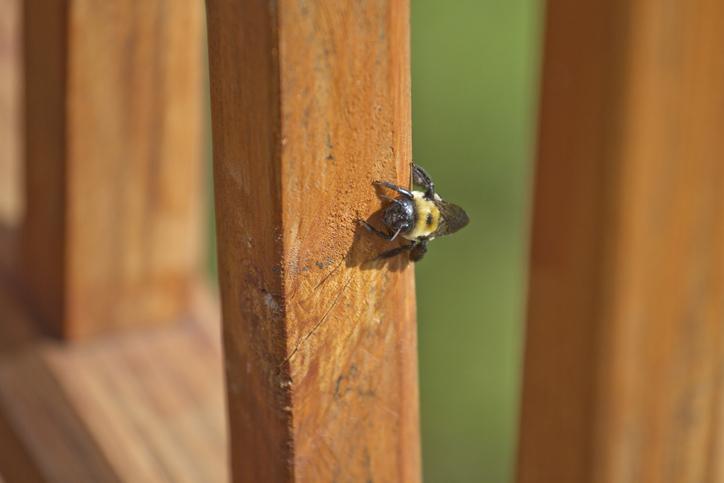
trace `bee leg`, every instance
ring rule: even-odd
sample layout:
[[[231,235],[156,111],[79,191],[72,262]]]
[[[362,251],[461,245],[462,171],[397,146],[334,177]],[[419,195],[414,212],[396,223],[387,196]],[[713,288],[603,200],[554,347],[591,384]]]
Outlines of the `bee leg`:
[[[392,183],[385,181],[375,181],[374,184],[381,185],[393,190],[406,197],[412,200],[413,196],[410,191],[400,187]]]
[[[386,259],[391,258],[411,249],[417,245],[414,243],[410,243],[412,244],[402,245],[392,249],[384,252],[378,255],[377,259]]]
[[[428,241],[427,239],[423,239],[414,245],[411,250],[410,255],[410,260],[414,262],[418,262],[423,258],[427,251],[427,247]]]
[[[422,167],[417,165],[413,163],[411,168],[412,174],[413,184],[415,184],[425,188],[425,192],[424,197],[429,200],[433,200],[434,198],[435,190],[434,183],[429,175]]]
[[[375,234],[384,239],[388,241],[393,241],[397,236],[400,233],[401,229],[399,229],[393,234],[389,234],[379,230],[363,220],[359,220],[359,223],[363,225],[368,231]]]

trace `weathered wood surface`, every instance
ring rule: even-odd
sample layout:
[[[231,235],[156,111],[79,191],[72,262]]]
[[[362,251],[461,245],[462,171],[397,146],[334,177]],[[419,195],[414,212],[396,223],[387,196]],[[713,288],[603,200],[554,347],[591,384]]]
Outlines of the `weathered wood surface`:
[[[677,483],[724,482],[724,139],[721,128],[724,124],[724,3],[712,0],[661,3],[644,1],[582,2],[571,0],[550,0],[548,10],[532,247],[527,338],[518,482]]]
[[[218,312],[218,306],[208,292],[198,288],[190,298],[192,318],[169,327],[133,331],[74,344],[50,342],[35,331],[24,309],[4,287],[0,287],[0,385],[0,473],[10,482],[58,482],[63,483],[92,482],[223,482],[228,480],[227,447]]]
[[[23,233],[23,265],[21,270],[35,307],[54,333],[75,338],[136,324],[141,325],[171,319],[184,313],[192,280],[199,263],[202,157],[202,47],[203,7],[196,0],[164,1],[29,0],[24,2],[26,82],[27,217]]]
[[[218,242],[233,477],[235,481],[420,481],[414,285],[412,266],[399,259],[387,264],[372,261],[384,244],[356,230],[356,218],[366,218],[381,206],[371,182],[382,178],[405,184],[409,178],[410,146],[409,10],[408,1],[384,0],[365,2],[322,0],[311,1],[207,0],[208,18]]]

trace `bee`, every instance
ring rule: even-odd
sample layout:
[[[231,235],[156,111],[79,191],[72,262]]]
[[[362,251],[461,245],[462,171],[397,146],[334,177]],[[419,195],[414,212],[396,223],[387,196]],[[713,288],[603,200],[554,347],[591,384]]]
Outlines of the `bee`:
[[[383,222],[389,233],[378,229],[363,220],[359,221],[367,230],[389,241],[394,241],[399,236],[410,242],[381,253],[377,258],[390,258],[409,251],[409,259],[414,262],[420,261],[426,255],[428,242],[435,238],[453,233],[469,224],[469,217],[461,207],[443,200],[435,191],[435,186],[431,178],[422,167],[412,164],[410,188],[406,189],[386,181],[375,181],[376,185],[383,186],[398,193],[397,198],[382,197],[390,202],[384,209],[382,215]],[[417,191],[412,188],[420,186],[425,191]]]

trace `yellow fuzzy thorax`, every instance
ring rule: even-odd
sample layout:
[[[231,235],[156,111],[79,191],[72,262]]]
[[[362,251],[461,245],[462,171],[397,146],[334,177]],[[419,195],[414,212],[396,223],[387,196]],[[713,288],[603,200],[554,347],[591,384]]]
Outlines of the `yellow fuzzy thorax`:
[[[438,228],[440,221],[440,211],[433,201],[425,199],[423,193],[418,191],[412,191],[414,201],[416,208],[416,218],[414,227],[410,232],[403,235],[407,240],[416,240],[421,237],[430,237]]]

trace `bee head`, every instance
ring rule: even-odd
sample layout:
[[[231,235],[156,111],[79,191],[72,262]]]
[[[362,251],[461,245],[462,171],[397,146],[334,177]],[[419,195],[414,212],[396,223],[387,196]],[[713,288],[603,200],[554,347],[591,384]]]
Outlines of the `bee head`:
[[[386,226],[394,232],[398,231],[403,234],[409,232],[413,227],[415,220],[415,204],[413,200],[407,198],[402,197],[393,200],[385,209],[383,213],[383,220]]]

